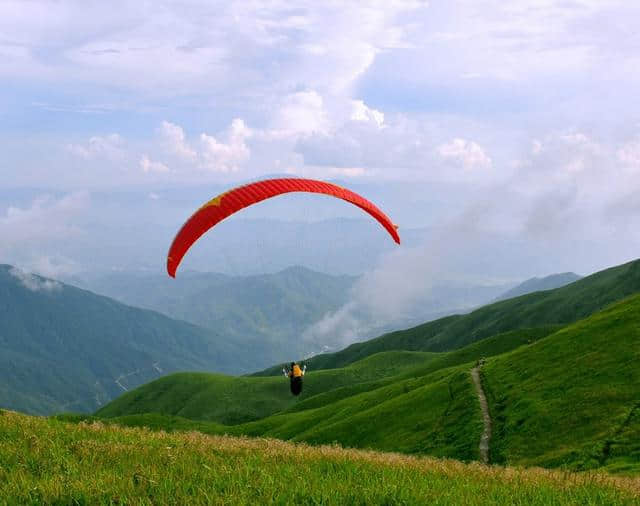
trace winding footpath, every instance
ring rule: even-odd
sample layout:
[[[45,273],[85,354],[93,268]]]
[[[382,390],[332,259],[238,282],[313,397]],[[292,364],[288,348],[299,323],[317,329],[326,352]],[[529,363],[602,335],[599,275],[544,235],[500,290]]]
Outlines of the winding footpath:
[[[479,400],[483,417],[484,429],[480,439],[479,447],[479,451],[481,459],[484,464],[489,464],[489,444],[491,437],[491,419],[489,413],[487,400],[482,385],[479,372],[483,362],[479,362],[479,364],[471,370],[471,374]]]

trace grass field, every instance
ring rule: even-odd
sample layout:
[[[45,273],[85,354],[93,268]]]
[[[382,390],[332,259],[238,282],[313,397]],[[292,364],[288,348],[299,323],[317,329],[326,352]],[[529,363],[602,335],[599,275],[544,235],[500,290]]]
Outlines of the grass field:
[[[289,394],[286,379],[279,377],[235,377],[218,374],[196,373],[179,373],[164,377],[124,394],[98,411],[97,416],[110,418],[136,414],[157,413],[232,425],[258,420],[279,412],[293,412],[321,407],[349,397],[388,385],[396,381],[423,376],[442,369],[472,362],[482,357],[489,357],[535,341],[552,333],[559,326],[549,326],[535,329],[523,329],[500,334],[455,351],[443,353],[417,352],[398,350],[376,353],[342,368],[315,371],[311,369],[305,380],[304,392],[297,399]]]
[[[395,375],[409,368],[416,367],[437,358],[438,354],[419,352],[396,351],[380,356],[373,356],[341,369],[314,372],[306,378],[303,396],[297,398],[290,395],[286,377],[236,377],[219,374],[197,373],[179,373],[164,377],[124,394],[98,411],[95,415],[107,417],[153,412],[232,425],[253,421],[296,406],[301,400],[344,386],[375,381]]]
[[[477,459],[477,441],[482,428],[479,407],[473,392],[470,376],[464,367],[439,371],[423,377],[402,380],[314,409],[271,416],[259,421],[228,428],[228,433],[281,438],[318,444],[337,442],[344,446],[411,453],[427,453],[439,456],[454,457],[463,460]]]
[[[635,295],[535,343],[489,360],[483,370],[483,377],[495,423],[492,457],[493,461],[525,465],[568,466],[579,469],[602,467],[619,472],[640,473],[640,295]]]
[[[492,467],[431,458],[418,458],[397,454],[344,449],[334,446],[313,447],[274,440],[209,436],[194,432],[172,434],[97,424],[72,424],[0,411],[0,504],[372,504],[542,504],[633,505],[640,499],[640,479],[616,478],[592,472],[580,474],[542,470]]]

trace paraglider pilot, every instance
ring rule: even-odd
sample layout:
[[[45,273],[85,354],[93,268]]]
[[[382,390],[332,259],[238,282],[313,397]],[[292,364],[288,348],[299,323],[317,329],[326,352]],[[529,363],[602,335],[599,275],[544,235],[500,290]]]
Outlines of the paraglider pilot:
[[[290,385],[291,393],[296,396],[300,394],[302,390],[302,379],[305,373],[306,369],[306,365],[304,365],[302,369],[297,363],[293,362],[290,365],[290,369],[283,368],[283,372],[284,376],[290,378]]]

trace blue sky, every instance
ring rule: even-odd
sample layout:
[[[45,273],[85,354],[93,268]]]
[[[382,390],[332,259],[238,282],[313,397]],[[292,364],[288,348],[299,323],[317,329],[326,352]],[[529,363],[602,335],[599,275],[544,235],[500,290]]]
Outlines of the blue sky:
[[[51,228],[62,234],[81,230],[80,217],[89,214],[104,225],[133,217],[135,212],[101,214],[102,195],[133,190],[160,207],[170,187],[212,188],[276,173],[339,180],[345,184],[369,189],[384,202],[403,202],[394,211],[413,226],[431,226],[435,218],[451,230],[460,230],[461,220],[477,224],[477,230],[535,241],[561,242],[567,252],[576,238],[617,245],[584,260],[576,269],[593,269],[627,259],[638,244],[640,174],[640,7],[633,2],[584,0],[458,1],[286,2],[234,1],[69,2],[3,1],[0,6],[0,188],[5,195],[0,212],[0,261],[53,254],[36,238]],[[10,196],[18,188],[36,188],[30,201]],[[549,259],[548,270],[571,263],[566,257]],[[415,215],[407,219],[409,200]]]
[[[3,2],[0,8],[0,139],[10,153],[0,167],[4,184],[28,185],[43,182],[42,160],[34,143],[46,149],[50,185],[75,186],[68,174],[87,162],[113,174],[110,184],[236,180],[276,171],[327,177],[338,175],[379,179],[494,179],[508,176],[511,165],[526,161],[521,147],[541,137],[583,131],[613,153],[638,142],[639,57],[637,27],[640,9],[630,2],[577,1],[461,2],[329,2],[319,7],[316,2],[55,2]],[[318,144],[342,147],[324,160],[305,149],[320,149]],[[101,176],[83,180],[78,186],[103,185]],[[384,155],[375,151],[382,143],[386,148]]]

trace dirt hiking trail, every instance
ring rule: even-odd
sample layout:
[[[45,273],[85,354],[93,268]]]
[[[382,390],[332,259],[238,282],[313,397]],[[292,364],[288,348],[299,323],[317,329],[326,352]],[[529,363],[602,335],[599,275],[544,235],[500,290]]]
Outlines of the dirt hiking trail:
[[[471,374],[479,400],[483,417],[484,429],[480,439],[479,447],[479,451],[481,459],[484,464],[489,464],[489,444],[491,437],[491,419],[489,413],[487,400],[483,389],[479,372],[485,360],[480,360],[476,366],[471,370]]]

